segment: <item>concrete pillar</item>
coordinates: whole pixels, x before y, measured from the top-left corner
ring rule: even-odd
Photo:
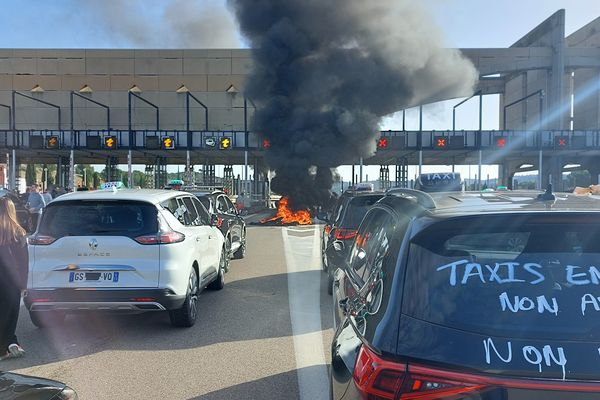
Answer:
[[[554,156],[555,157],[543,157],[543,162],[541,186],[541,190],[545,190],[549,183],[552,183],[554,191],[561,191],[565,190],[562,184],[562,175],[563,165],[562,158]]]

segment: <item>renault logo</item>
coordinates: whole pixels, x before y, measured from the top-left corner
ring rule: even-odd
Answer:
[[[96,250],[98,247],[98,243],[96,239],[92,239],[89,243],[89,247],[93,250]]]

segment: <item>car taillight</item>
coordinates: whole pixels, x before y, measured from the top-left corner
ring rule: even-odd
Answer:
[[[28,238],[28,243],[31,245],[49,245],[55,242],[57,239],[51,236],[45,235],[36,235]]]
[[[339,228],[335,230],[335,239],[338,240],[350,240],[355,238],[357,234],[357,230],[347,229],[339,229]]]
[[[453,379],[450,372],[445,377],[445,371],[399,363],[384,360],[375,354],[366,347],[362,346],[358,356],[353,376],[355,384],[364,400],[390,400],[394,399],[429,400],[449,398],[455,398],[459,395],[483,389],[485,385]]]
[[[156,234],[150,235],[144,235],[134,238],[135,241],[143,245],[169,244],[174,243],[178,243],[184,241],[185,235],[179,232],[175,231],[169,231],[167,232],[160,232]]]

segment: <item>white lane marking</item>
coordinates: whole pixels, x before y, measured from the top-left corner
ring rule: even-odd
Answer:
[[[288,289],[290,313],[298,379],[300,396],[300,400],[325,400],[329,398],[329,382],[324,350],[321,322],[320,295],[320,286],[321,272],[319,248],[319,229],[313,227],[313,235],[306,237],[290,235],[288,231],[294,232],[299,230],[284,228],[282,232],[288,275]],[[303,229],[303,233],[310,229]]]

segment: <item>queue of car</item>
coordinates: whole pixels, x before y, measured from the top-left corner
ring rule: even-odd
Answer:
[[[594,289],[600,283],[597,261],[600,249],[597,238],[600,231],[600,200],[594,196],[552,193],[551,187],[543,194],[525,191],[439,192],[440,183],[430,183],[430,192],[400,188],[387,191],[366,213],[351,243],[335,243],[336,251],[350,246],[347,256],[338,258],[332,284],[334,311],[334,337],[331,349],[331,398],[335,400],[384,399],[464,399],[497,400],[597,399],[600,388],[597,378],[598,352],[597,313],[600,308]]]

